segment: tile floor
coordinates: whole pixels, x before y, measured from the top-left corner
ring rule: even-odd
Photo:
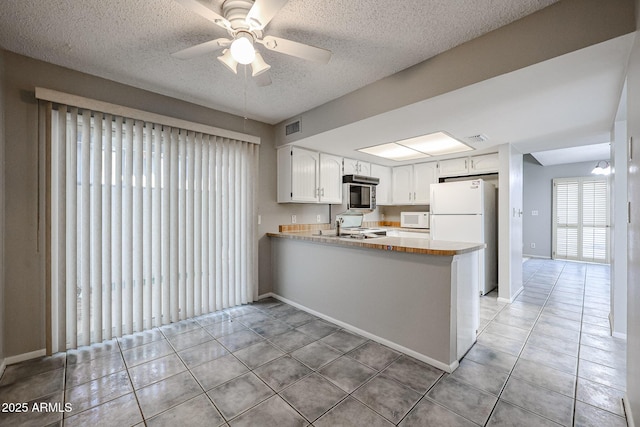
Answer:
[[[494,294],[481,298],[481,329],[478,341],[451,375],[272,299],[219,312],[93,346],[9,366],[0,381],[0,402],[48,403],[61,406],[68,402],[73,410],[64,414],[57,412],[0,413],[0,425],[133,426],[220,425],[243,426],[347,426],[441,426],[506,425],[531,426],[626,426],[621,400],[625,387],[625,342],[608,336],[609,268],[604,266],[530,259],[523,264],[525,289],[511,305],[500,304]]]

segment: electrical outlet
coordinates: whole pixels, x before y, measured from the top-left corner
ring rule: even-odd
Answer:
[[[536,244],[534,243],[530,243],[530,248],[534,249],[536,248]]]
[[[538,216],[538,210],[532,210],[531,215],[534,216]]]
[[[381,219],[384,220],[385,219],[385,215],[383,212],[381,215]]]
[[[296,224],[297,220],[296,215],[291,215],[291,222],[292,224]]]
[[[258,215],[258,225],[261,225],[261,215]]]
[[[319,223],[321,222],[321,216],[319,213],[316,218],[316,222]]]

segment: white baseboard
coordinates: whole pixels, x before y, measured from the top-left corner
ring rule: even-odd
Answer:
[[[552,258],[548,256],[534,255],[527,254],[523,254],[522,257],[527,258],[543,259],[547,260],[552,259]]]
[[[509,298],[498,297],[497,300],[498,302],[510,304],[521,294],[524,289],[524,287],[522,287],[517,291],[516,291],[514,295]]]
[[[452,364],[448,365],[419,353],[415,351],[363,330],[354,326],[318,312],[307,307],[276,294],[272,293],[267,293],[264,297],[272,297],[293,306],[306,312],[340,326],[343,328],[372,340],[401,352],[442,370],[449,373],[453,372],[459,365],[458,361],[454,361]]]
[[[258,296],[258,300],[267,299],[265,298],[274,297],[275,299],[275,294],[274,296],[273,292],[267,292],[269,293],[262,294]]]
[[[46,355],[46,349],[42,349],[30,352],[8,357],[5,360],[6,366],[10,365],[15,364],[20,362],[37,358],[42,357]]]
[[[618,332],[613,331],[614,318],[613,313],[610,312],[609,314],[610,332],[613,337],[622,339],[627,340],[627,335],[626,333]]]
[[[623,405],[627,420],[627,423],[628,427],[635,427],[634,419],[633,416],[629,402],[629,398],[626,394],[625,395],[622,400],[623,400]]]

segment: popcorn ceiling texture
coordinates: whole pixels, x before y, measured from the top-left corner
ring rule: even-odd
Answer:
[[[2,2],[0,17],[0,47],[30,57],[234,114],[243,115],[245,110],[248,117],[273,124],[339,97],[514,21],[552,4],[558,0],[404,0],[400,1],[378,0],[357,1],[345,0],[290,0],[265,29],[264,33],[332,50],[334,55],[328,65],[319,65],[257,47],[271,67],[272,86],[257,88],[248,71],[246,78],[240,67],[238,75],[233,75],[211,55],[184,61],[170,57],[170,53],[219,37],[226,37],[225,31],[172,0],[82,0],[7,0]],[[201,1],[220,12],[222,0]]]

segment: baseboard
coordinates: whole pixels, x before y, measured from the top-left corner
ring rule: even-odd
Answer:
[[[522,257],[530,258],[541,259],[549,260],[552,259],[551,257],[547,256],[535,255],[523,254]]]
[[[5,360],[6,366],[18,363],[24,361],[34,359],[40,357],[46,356],[46,349],[38,350],[13,356],[7,357]]]
[[[625,394],[626,395],[622,398],[624,410],[626,415],[628,427],[635,427],[635,425],[633,415],[631,409],[631,405],[630,405],[628,396]]]
[[[614,320],[613,313],[610,312],[609,314],[610,332],[613,337],[622,339],[627,340],[627,334],[625,333],[619,332],[615,332],[613,329]]]
[[[295,307],[308,313],[338,325],[345,329],[389,347],[442,370],[449,373],[453,372],[459,365],[458,361],[454,361],[452,364],[448,365],[419,353],[415,351],[363,330],[354,326],[318,312],[307,307],[276,294],[272,293],[267,293],[265,297],[269,296]]]
[[[274,296],[273,292],[269,292],[264,294],[258,295],[258,300],[260,300],[268,298],[273,297],[275,298],[275,294]]]
[[[514,295],[509,298],[498,297],[497,300],[498,302],[510,304],[523,292],[524,288],[525,287],[521,287]]]

